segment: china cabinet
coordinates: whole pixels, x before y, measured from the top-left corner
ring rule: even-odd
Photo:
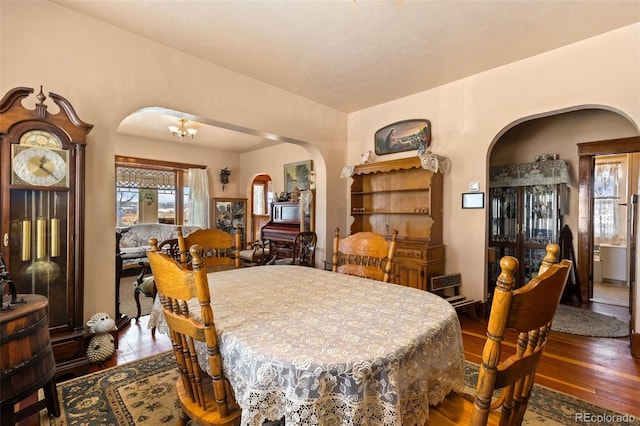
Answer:
[[[83,317],[84,237],[84,189],[86,136],[93,127],[80,119],[69,102],[58,94],[48,93],[49,100],[56,104],[54,113],[47,111],[46,97],[41,90],[36,97],[34,110],[24,107],[30,103],[24,99],[35,93],[32,88],[19,87],[11,90],[0,100],[0,133],[1,143],[0,158],[2,166],[1,191],[1,207],[2,253],[6,260],[8,270],[19,294],[38,294],[47,297],[49,306],[49,326],[57,376],[84,374],[89,369],[85,354],[86,342]]]
[[[492,167],[490,171],[489,213],[490,221],[490,232],[489,249],[491,253],[490,260],[495,263],[488,270],[499,271],[499,260],[507,255],[516,257],[521,263],[515,275],[517,288],[524,285],[537,274],[540,264],[546,253],[545,248],[548,243],[558,243],[566,197],[568,174],[565,162],[560,159],[513,165]],[[491,295],[497,276],[489,276],[489,292]]]
[[[246,241],[245,231],[246,225],[246,211],[247,199],[243,198],[212,198],[213,208],[213,221],[215,228],[226,232],[230,234],[235,234],[236,230],[241,233],[241,243],[244,245]]]
[[[435,276],[443,275],[445,267],[445,249],[442,239],[443,198],[442,189],[442,174],[422,169],[420,158],[416,156],[400,159],[353,166],[351,192],[351,214],[353,218],[351,233],[364,231],[375,232],[389,237],[394,230],[398,230],[397,244],[391,279],[393,283],[420,289],[427,290],[430,279]]]

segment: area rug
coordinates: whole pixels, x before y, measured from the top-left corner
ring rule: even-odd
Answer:
[[[119,425],[147,425],[176,424],[180,413],[180,408],[176,398],[175,383],[179,374],[173,353],[169,351],[162,354],[146,358],[60,383],[57,387],[61,406],[61,417],[51,419],[50,426]]]
[[[629,324],[622,321],[612,316],[602,314],[573,306],[560,304],[552,323],[552,330],[571,334],[594,337],[625,337],[629,336]]]
[[[178,374],[172,352],[161,354],[57,384],[62,408],[60,417],[51,419],[50,424],[54,426],[89,425],[115,425],[119,426],[138,425],[150,426],[176,422],[180,412],[175,393],[175,384]],[[634,425],[640,422],[631,416],[606,409],[568,395],[535,384],[523,425],[539,425],[550,426],[595,424],[620,425]],[[465,362],[465,392],[474,393],[478,370],[478,365]],[[586,421],[587,415],[591,422]]]

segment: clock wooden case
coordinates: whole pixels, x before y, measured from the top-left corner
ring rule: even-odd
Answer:
[[[85,374],[88,370],[88,362],[85,355],[86,341],[83,316],[84,238],[84,193],[86,136],[93,127],[80,119],[67,99],[50,92],[48,97],[60,110],[55,114],[48,111],[42,88],[36,96],[34,109],[25,108],[26,99],[35,92],[33,88],[19,87],[8,91],[0,102],[0,133],[1,143],[0,158],[2,166],[1,202],[2,252],[18,294],[41,294],[49,299],[49,328],[56,366],[56,377]]]

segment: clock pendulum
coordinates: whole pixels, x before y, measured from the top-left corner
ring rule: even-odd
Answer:
[[[24,201],[25,205],[25,216],[22,222],[22,234],[21,257],[21,261],[29,261],[31,258],[31,228],[32,224],[29,218],[28,213],[28,193],[29,192],[25,191]]]
[[[59,235],[60,219],[58,219],[56,214],[57,208],[57,204],[58,198],[57,193],[53,193],[53,216],[50,220],[50,256],[55,257],[59,256],[59,250],[60,244]]]
[[[39,215],[36,221],[36,259],[43,259],[46,255],[46,239],[47,221],[43,214],[43,195],[40,191],[39,198]]]

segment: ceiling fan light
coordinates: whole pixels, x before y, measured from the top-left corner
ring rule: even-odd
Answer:
[[[179,133],[179,129],[178,127],[174,125],[169,125],[171,126],[168,126],[169,131],[174,134]]]
[[[186,130],[189,135],[193,138],[193,137],[197,132],[197,130],[193,128],[187,128]]]

